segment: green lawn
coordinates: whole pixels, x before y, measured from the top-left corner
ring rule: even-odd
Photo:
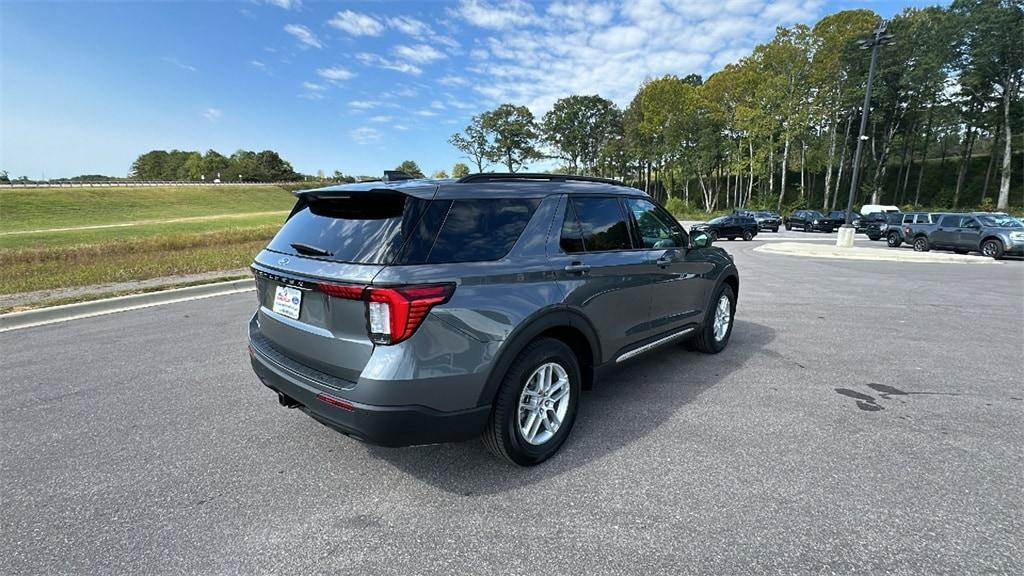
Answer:
[[[286,189],[273,185],[220,185],[216,186],[148,187],[126,188],[115,187],[84,188],[0,189],[0,232],[94,225],[215,215],[290,210],[296,198]]]
[[[274,234],[295,202],[289,190],[276,186],[222,186],[182,187],[11,189],[0,190],[0,281],[0,294],[148,279],[165,276],[244,268]],[[134,226],[9,234],[15,232],[128,223],[147,222]],[[188,221],[152,222],[183,218],[202,218]]]

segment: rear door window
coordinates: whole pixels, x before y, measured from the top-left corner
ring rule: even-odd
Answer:
[[[439,263],[489,261],[500,259],[509,252],[525,228],[539,203],[539,199],[523,198],[505,199],[485,199],[454,200],[432,246],[425,259],[425,263]]]
[[[282,253],[349,263],[372,264],[389,264],[413,231],[428,201],[401,194],[375,193],[363,193],[334,198],[314,199],[304,206],[300,205],[269,244],[267,249]]]
[[[617,197],[569,197],[568,203],[575,210],[566,212],[567,219],[574,213],[577,220],[584,251],[591,252],[633,249],[630,234],[625,215]],[[563,234],[563,249],[567,243]]]
[[[941,221],[940,225],[944,227],[956,228],[960,226],[961,217],[956,215],[949,215],[943,217]]]

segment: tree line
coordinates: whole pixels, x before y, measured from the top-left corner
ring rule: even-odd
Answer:
[[[258,151],[238,150],[230,156],[225,156],[212,149],[206,152],[174,150],[169,151],[153,150],[140,155],[131,165],[131,178],[147,180],[186,181],[203,181],[212,182],[217,179],[223,182],[276,182],[302,180],[302,176],[294,171],[291,164],[280,157],[277,152],[270,150]]]
[[[860,9],[836,12],[809,26],[779,27],[772,41],[755,47],[751,54],[707,78],[667,76],[646,81],[624,110],[599,95],[574,95],[559,100],[538,120],[528,108],[507,103],[473,117],[469,126],[448,139],[479,172],[497,165],[512,173],[539,159],[562,160],[562,170],[617,178],[641,187],[662,200],[714,210],[726,207],[844,208],[851,188],[851,169],[871,53],[860,46],[883,21],[874,11]],[[1014,159],[1022,167],[1022,127],[1021,86],[1024,69],[1024,14],[1020,0],[954,0],[948,7],[908,8],[887,23],[896,43],[880,47],[859,180],[853,187],[856,206],[866,202],[951,207],[970,206],[1006,208],[1024,202],[1020,173],[1012,171]]]

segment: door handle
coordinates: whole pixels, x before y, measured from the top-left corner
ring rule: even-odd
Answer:
[[[672,263],[671,259],[663,256],[655,261],[656,265],[660,267],[666,267]]]
[[[587,265],[580,262],[574,262],[570,264],[565,266],[564,270],[569,273],[576,273],[583,274],[589,271],[591,267]]]

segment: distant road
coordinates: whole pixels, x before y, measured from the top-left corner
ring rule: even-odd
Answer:
[[[63,232],[99,229],[118,228],[146,225],[204,221],[224,219],[236,219],[268,215],[287,214],[289,211],[264,211],[256,212],[210,215],[165,219],[142,220],[122,223],[68,227],[0,232],[0,236],[28,235],[29,234]]]

